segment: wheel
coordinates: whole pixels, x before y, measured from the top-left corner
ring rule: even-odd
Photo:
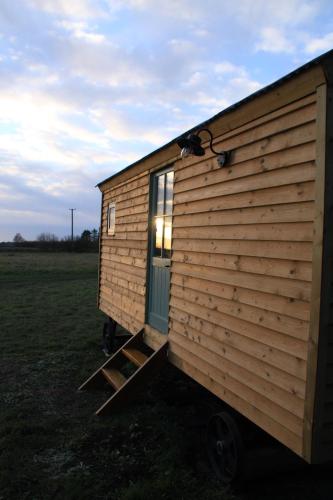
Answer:
[[[213,416],[208,423],[206,440],[208,456],[212,469],[220,480],[225,484],[229,484],[239,477],[242,469],[243,461],[243,443],[238,426],[233,417],[228,412],[222,412]]]

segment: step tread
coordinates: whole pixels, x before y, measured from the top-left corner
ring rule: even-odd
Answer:
[[[113,368],[104,368],[101,370],[107,381],[117,390],[121,388],[127,380],[125,376],[118,370]]]
[[[143,365],[147,360],[148,356],[143,353],[139,350],[134,348],[128,347],[129,348],[124,348],[122,349],[122,353],[133,363],[137,366],[139,367]]]

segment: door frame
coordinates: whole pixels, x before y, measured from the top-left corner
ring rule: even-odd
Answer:
[[[153,232],[154,228],[153,223],[153,218],[155,215],[155,206],[157,198],[157,182],[158,176],[174,170],[174,164],[170,164],[160,169],[150,172],[149,187],[149,199],[148,222],[148,239],[147,258],[146,281],[146,289],[145,312],[145,323],[150,325],[152,328],[156,329],[155,327],[149,324],[149,311],[150,299],[152,291],[152,282],[151,278],[152,272],[152,263],[154,258],[153,251]],[[168,310],[169,310],[170,298],[170,285],[169,290]],[[170,261],[172,254],[172,232],[171,235],[171,252]],[[158,330],[162,335],[168,335],[168,331],[165,333]],[[171,265],[170,267],[170,278],[171,276]],[[172,224],[173,222],[173,213],[172,215]],[[168,321],[169,319],[169,312],[168,314]]]

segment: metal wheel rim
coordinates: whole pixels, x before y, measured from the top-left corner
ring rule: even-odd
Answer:
[[[239,473],[241,462],[242,449],[241,438],[237,426],[232,417],[225,413],[221,413],[213,416],[208,424],[207,433],[207,445],[208,457],[214,472],[217,476],[224,484],[228,484],[235,480]]]

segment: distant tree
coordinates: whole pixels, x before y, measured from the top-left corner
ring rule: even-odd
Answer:
[[[86,229],[86,230],[83,231],[81,235],[81,239],[85,241],[89,241],[90,242],[92,238],[92,234],[91,231],[90,231]]]
[[[13,239],[13,242],[16,243],[21,243],[25,241],[26,240],[22,237],[21,233],[16,233]]]
[[[36,239],[40,242],[56,242],[58,241],[58,237],[55,234],[47,232],[43,232],[39,234]]]
[[[99,236],[98,230],[97,230],[94,228],[91,233],[91,238],[93,242],[94,240],[94,242],[98,240]]]

